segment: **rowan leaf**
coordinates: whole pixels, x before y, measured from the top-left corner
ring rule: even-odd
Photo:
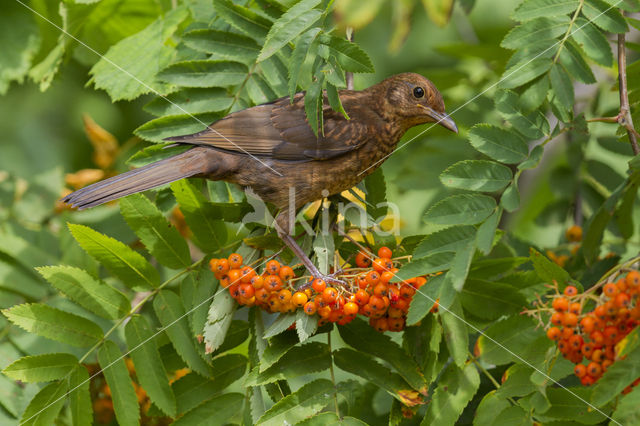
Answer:
[[[261,372],[257,367],[252,370],[247,377],[244,384],[246,386],[258,386],[263,385],[281,380],[288,380],[292,378],[324,370],[329,368],[331,363],[331,358],[328,345],[318,342],[311,342],[299,346],[295,346],[289,350],[277,361],[271,366]]]
[[[332,382],[326,379],[318,379],[306,384],[295,392],[283,398],[277,402],[258,419],[257,425],[278,426],[284,424],[295,424],[317,413],[327,406],[333,398],[335,390]]]
[[[260,47],[253,38],[227,31],[222,31],[211,29],[196,29],[183,35],[182,41],[189,47],[199,51],[213,55],[213,59],[227,60],[247,64],[254,63],[260,51]]]
[[[451,425],[455,424],[464,409],[471,400],[477,391],[480,385],[480,377],[475,365],[471,362],[463,366],[456,367],[456,364],[450,364],[444,371],[433,394],[433,398],[427,408],[427,411],[421,425]]]
[[[65,393],[67,389],[65,381],[58,381],[49,384],[41,389],[31,400],[25,410],[20,420],[20,425],[53,425],[65,402]]]
[[[90,380],[87,368],[83,365],[77,365],[73,370],[67,379],[68,387],[69,410],[74,425],[83,426],[91,426],[93,423],[93,410],[90,392]]]
[[[319,41],[329,47],[330,53],[334,56],[345,71],[357,73],[370,73],[374,72],[374,68],[370,58],[358,45],[340,37],[332,36],[323,34],[319,37]]]
[[[136,394],[131,379],[120,350],[116,344],[110,340],[106,340],[102,345],[98,351],[98,360],[106,381],[109,386],[115,414],[118,424],[124,426],[135,425],[139,425],[140,413]]]
[[[508,167],[491,161],[479,160],[464,160],[454,164],[441,173],[439,177],[442,183],[449,187],[474,191],[491,192],[500,190],[509,184],[512,178],[512,172]]]
[[[590,58],[599,64],[608,67],[612,65],[613,59],[613,55],[609,43],[604,35],[592,24],[583,18],[578,18],[575,23],[575,27],[571,32],[571,36],[575,41]]]
[[[3,369],[2,372],[14,380],[19,380],[23,382],[46,382],[61,379],[78,365],[78,359],[73,355],[66,353],[50,353],[41,355],[27,356],[19,359],[13,362]]]
[[[624,18],[617,9],[616,7],[612,7],[602,0],[591,0],[583,4],[582,12],[586,18],[597,26],[608,32],[615,33],[626,33],[629,29]]]
[[[233,103],[233,99],[224,88],[186,88],[162,97],[157,97],[143,107],[144,110],[158,117],[173,115],[194,115],[199,116],[204,113],[221,113],[226,112]],[[166,136],[173,136],[187,134],[189,130],[185,131],[176,128],[175,133]],[[211,121],[207,119],[203,127],[210,123]],[[198,121],[191,117],[191,121]]]
[[[242,83],[248,74],[248,69],[246,65],[238,62],[226,61],[204,60],[192,60],[175,63],[168,67],[158,74],[158,78],[163,81],[183,87],[226,87],[236,85]]]
[[[548,15],[543,16],[522,24],[510,30],[501,42],[501,46],[508,49],[519,49],[524,47],[528,44],[547,39],[553,39],[565,33],[567,30],[570,20],[568,16]]]
[[[213,4],[215,10],[220,17],[230,25],[248,35],[258,42],[262,42],[266,36],[271,26],[271,22],[254,11],[243,6],[234,4],[231,0],[216,0]]]
[[[495,210],[496,206],[495,200],[491,197],[478,194],[463,194],[450,196],[432,206],[424,215],[424,221],[428,223],[443,225],[471,225],[479,223],[486,219]]]
[[[171,424],[175,426],[193,426],[206,424],[209,425],[225,425],[235,415],[241,411],[244,395],[239,393],[228,393],[213,398],[201,404],[189,411]]]
[[[224,343],[232,321],[233,315],[238,305],[228,292],[224,291],[214,297],[209,308],[205,325],[203,332],[206,353],[211,353],[219,349]]]
[[[474,126],[469,132],[469,140],[472,146],[479,151],[495,160],[503,163],[512,164],[520,163],[526,159],[529,153],[527,145],[525,141],[515,133],[487,124],[480,124]]]
[[[197,114],[185,113],[186,114],[169,115],[154,119],[143,124],[134,130],[134,134],[142,139],[156,143],[166,143],[166,138],[195,133],[204,129],[210,124],[223,117],[222,113],[201,113]]]
[[[525,21],[541,17],[564,15],[568,14],[576,10],[581,1],[577,0],[526,0],[518,6],[513,15],[513,19],[520,21]]]

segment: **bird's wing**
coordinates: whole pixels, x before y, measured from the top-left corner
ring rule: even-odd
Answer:
[[[275,159],[301,161],[330,159],[358,148],[377,133],[371,127],[375,121],[368,117],[359,117],[367,112],[348,94],[343,98],[343,103],[351,116],[351,120],[346,120],[343,115],[334,111],[325,104],[324,109],[324,133],[316,137],[307,122],[304,107],[304,95],[297,94],[292,105],[288,97],[279,99],[271,103],[257,106],[233,113],[209,126],[205,131],[190,135],[168,138],[171,141],[196,145],[211,146],[229,151],[260,156],[267,156]]]

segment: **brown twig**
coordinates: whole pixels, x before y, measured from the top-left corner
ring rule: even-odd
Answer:
[[[634,128],[629,106],[626,67],[625,33],[618,34],[617,44],[618,54],[619,93],[620,97],[620,113],[617,118],[617,122],[626,129],[634,155],[638,155],[640,151],[637,140],[638,136],[638,132]]]

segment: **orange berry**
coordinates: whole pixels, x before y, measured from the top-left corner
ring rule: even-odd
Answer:
[[[381,246],[383,247],[380,247],[377,253],[378,253],[378,257],[383,258],[389,258],[389,260],[392,256],[392,250],[385,246]]]
[[[242,276],[241,273],[240,269],[231,269],[228,273],[229,280],[231,284],[239,283]]]
[[[563,321],[563,318],[564,314],[560,312],[554,312],[551,317],[550,322],[555,325],[562,325]]]
[[[569,312],[568,312],[563,315],[562,324],[566,327],[574,327],[576,326],[578,322],[578,318],[576,314]]]
[[[289,302],[292,296],[292,294],[290,290],[288,289],[283,289],[278,292],[278,299],[279,299],[281,303],[285,303]]]
[[[266,302],[269,298],[269,292],[264,288],[255,289],[254,296],[258,301],[262,302]]]
[[[317,310],[315,303],[311,302],[307,302],[304,306],[304,312],[308,315],[314,315],[316,312],[316,308]]]
[[[225,274],[230,270],[230,266],[228,260],[226,259],[218,259],[217,263],[216,264],[216,272],[223,274]]]
[[[278,275],[281,267],[280,263],[277,260],[273,259],[269,261],[268,261],[265,268],[265,272],[272,275]]]
[[[594,344],[589,342],[588,343],[584,343],[582,347],[581,348],[581,352],[586,358],[590,358],[592,356],[594,349]]]
[[[372,295],[369,300],[369,304],[374,311],[380,311],[384,309],[385,308],[385,304],[383,298],[375,295]]]
[[[567,298],[563,297],[558,297],[553,300],[552,305],[553,309],[557,311],[558,312],[564,312],[568,310],[569,306],[569,302]]]
[[[562,338],[567,340],[573,336],[574,334],[574,329],[570,327],[564,327],[562,330]]]
[[[638,289],[640,286],[640,273],[635,270],[631,270],[627,275],[625,279],[628,288],[631,289]]]
[[[264,280],[264,285],[267,290],[271,292],[279,291],[282,288],[283,284],[281,279],[276,275],[267,275],[265,279]]]
[[[356,303],[352,302],[348,302],[344,305],[343,310],[343,312],[348,315],[353,315],[357,314],[359,310],[359,306]]]
[[[603,290],[603,294],[604,294],[609,297],[614,297],[618,292],[618,288],[615,283],[608,283],[604,285]]]
[[[308,295],[303,292],[298,291],[293,294],[291,298],[291,302],[296,306],[298,307],[302,307],[306,304],[308,300]]]
[[[262,276],[258,275],[254,275],[251,279],[250,282],[255,289],[259,289],[263,287],[264,285],[264,279]]]
[[[388,330],[389,329],[389,325],[387,319],[388,318],[379,318],[375,320],[374,324],[374,328],[379,332],[383,332]]]
[[[588,316],[583,318],[580,322],[580,325],[584,333],[590,333],[594,330],[595,324],[595,320],[591,317]]]
[[[293,270],[290,266],[282,266],[279,272],[279,276],[283,282],[289,281],[290,280],[295,277],[295,274]]]
[[[238,290],[241,296],[248,299],[254,296],[255,292],[255,289],[251,284],[243,283],[239,285]]]
[[[390,307],[387,312],[387,316],[390,318],[399,318],[403,317],[404,313],[403,310],[394,307]]]
[[[370,296],[369,295],[365,290],[361,289],[355,293],[355,301],[358,305],[362,306],[366,305],[369,301]]]
[[[361,251],[359,252],[358,252],[355,258],[355,262],[357,267],[362,268],[367,268],[371,266],[372,262],[372,261],[371,257],[367,254]]]
[[[630,303],[630,299],[628,295],[629,294],[622,292],[624,293],[620,293],[615,296],[615,305],[619,308],[624,308],[628,307]]]
[[[566,239],[570,242],[580,242],[582,239],[582,230],[581,226],[573,225],[566,231]]]
[[[583,364],[577,364],[574,368],[574,374],[579,378],[581,378],[587,374],[587,367]]]
[[[403,298],[408,299],[412,298],[415,293],[415,289],[410,285],[406,284],[403,284],[400,288],[400,296]]]
[[[573,302],[575,303],[571,303],[569,307],[569,312],[573,314],[578,315],[581,313],[581,304],[578,302]]]
[[[335,301],[338,296],[338,292],[335,288],[331,287],[328,287],[324,289],[322,293],[322,297],[325,302],[329,304]]]
[[[241,296],[239,289],[239,284],[231,284],[228,288],[228,290],[230,294],[233,298],[237,298]]]
[[[593,312],[597,318],[601,320],[605,320],[607,314],[606,309],[604,305],[598,305],[593,311]]]
[[[570,297],[578,294],[578,289],[574,286],[570,285],[566,287],[565,286],[564,293],[565,295]]]
[[[385,271],[380,274],[380,281],[385,283],[389,283],[394,277],[394,273],[390,271]]]
[[[604,336],[600,331],[596,330],[591,333],[590,334],[590,338],[596,345],[600,345],[604,344],[605,340]]]
[[[328,319],[332,311],[330,307],[328,306],[327,306],[317,309],[317,312],[319,316],[323,318]]]
[[[217,268],[217,266],[219,259],[215,258],[212,258],[209,262],[210,270],[215,273]]]
[[[583,338],[579,335],[573,335],[569,340],[569,344],[571,348],[575,351],[579,351],[581,348],[584,342],[583,343]]]
[[[373,294],[377,296],[383,297],[388,295],[389,287],[387,284],[383,283],[379,283],[374,287],[373,292]]]
[[[251,267],[249,266],[245,266],[240,269],[241,275],[241,282],[246,283],[250,283],[252,278],[257,275],[256,274],[255,270]]]
[[[325,290],[326,286],[326,282],[322,279],[321,278],[317,278],[313,281],[312,286],[313,290],[317,292],[317,293],[321,293]]]
[[[242,267],[243,259],[243,258],[240,254],[236,253],[232,253],[228,258],[229,266],[232,268],[234,268],[238,269]]]
[[[600,364],[596,362],[592,362],[587,365],[586,370],[590,377],[596,378],[600,376],[602,372],[602,369]]]
[[[380,274],[376,271],[369,271],[366,275],[366,280],[369,285],[375,286],[380,280]]]
[[[376,258],[373,262],[373,269],[378,272],[381,273],[385,271],[391,270],[393,268],[393,264],[391,260],[388,258]]]
[[[580,379],[582,384],[585,386],[589,386],[593,384],[595,382],[594,378],[588,375],[585,375]]]
[[[387,320],[388,324],[388,329],[391,331],[398,332],[403,330],[405,325],[405,321],[404,318],[400,317],[398,318],[390,318]]]

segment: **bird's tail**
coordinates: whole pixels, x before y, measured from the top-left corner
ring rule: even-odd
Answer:
[[[95,206],[132,194],[140,192],[181,179],[211,172],[216,162],[211,157],[213,150],[197,147],[180,154],[107,179],[85,187],[66,196],[61,201],[81,210],[87,208]]]

